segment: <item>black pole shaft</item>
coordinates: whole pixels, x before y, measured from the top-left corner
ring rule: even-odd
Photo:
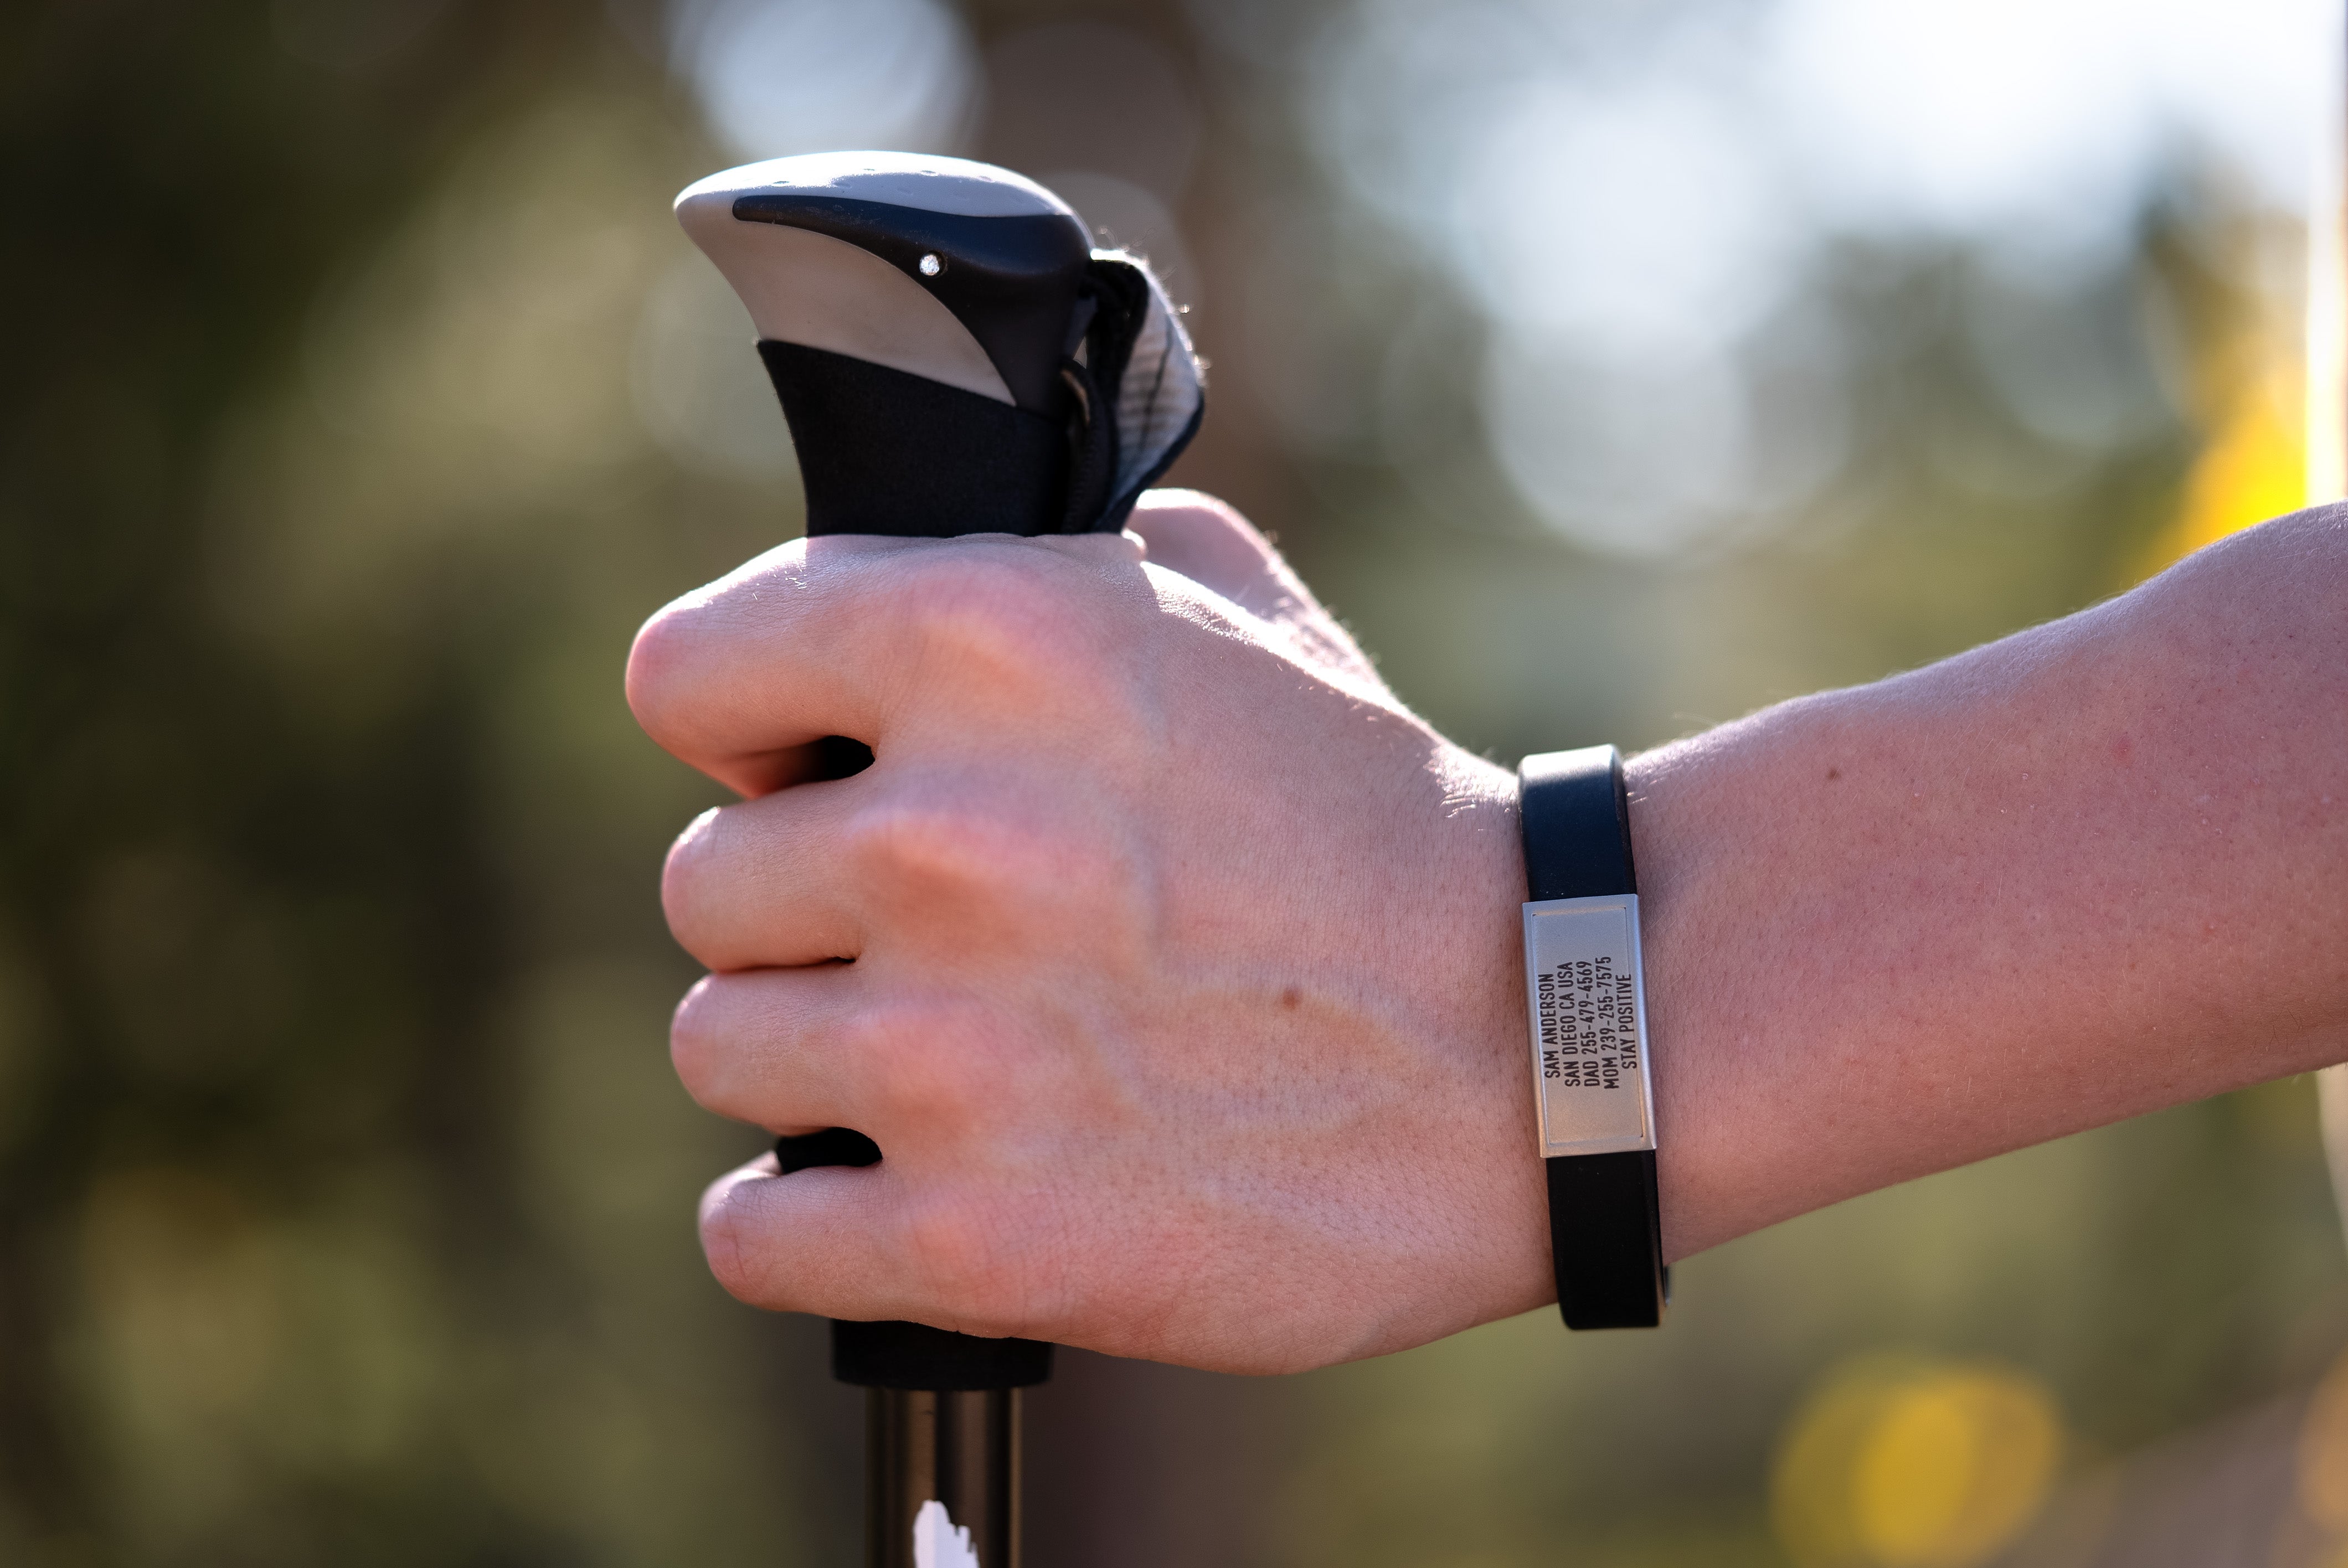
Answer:
[[[873,1389],[867,1393],[867,1568],[913,1568],[916,1520],[926,1501],[942,1503],[956,1528],[967,1530],[978,1561],[985,1568],[1019,1563],[1020,1391],[1014,1389],[961,1391]]]

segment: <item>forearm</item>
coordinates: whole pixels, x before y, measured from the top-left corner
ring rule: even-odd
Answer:
[[[2348,526],[2335,511],[2283,519],[2211,549],[2122,599],[1907,676],[1797,701],[1635,760],[1630,769],[1657,1072],[1667,1249],[1679,1256],[1842,1198],[2069,1132],[2348,1057]]]

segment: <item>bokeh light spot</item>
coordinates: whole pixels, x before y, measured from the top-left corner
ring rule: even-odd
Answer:
[[[2312,1397],[2301,1428],[2296,1456],[2297,1493],[2301,1508],[2312,1521],[2335,1532],[2348,1532],[2348,1356],[2334,1363]],[[2348,1562],[2348,1542],[2336,1561]]]
[[[956,14],[935,0],[860,0],[850,5],[823,0],[704,0],[677,7],[672,28],[672,50],[702,101],[714,131],[747,159],[819,150],[870,148],[942,151],[956,145],[966,129],[979,84],[967,31]]]
[[[2060,1462],[2063,1430],[2052,1399],[2039,1383],[2010,1369],[1979,1365],[1906,1363],[1865,1358],[1838,1372],[1797,1416],[1782,1446],[1773,1484],[1773,1512],[1782,1542],[1802,1568],[1972,1568],[2011,1542],[2043,1509]]]
[[[2267,519],[2297,510],[2311,500],[2307,412],[2307,365],[2299,322],[2301,302],[2286,285],[2271,282],[2253,290],[2234,327],[2204,350],[2193,370],[2203,444],[2187,477],[2178,510],[2138,566],[2148,576],[2199,548]]]

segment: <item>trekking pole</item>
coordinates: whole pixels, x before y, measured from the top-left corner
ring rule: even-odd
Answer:
[[[1006,170],[956,159],[896,153],[831,153],[778,159],[711,175],[678,196],[677,218],[747,305],[798,456],[809,536],[843,533],[937,537],[983,532],[1034,535],[1114,531],[1196,431],[1203,406],[1200,366],[1176,313],[1144,263],[1118,252],[1095,252],[1082,221],[1051,192]],[[912,1323],[833,1321],[833,1375],[867,1389],[867,1562],[870,1568],[1018,1568],[1020,1391],[1048,1378],[1052,1347],[1031,1340],[971,1337]],[[860,1132],[838,1128],[778,1141],[780,1170],[876,1163],[887,1153]],[[832,777],[853,773],[874,760],[862,744],[837,737],[822,745]]]

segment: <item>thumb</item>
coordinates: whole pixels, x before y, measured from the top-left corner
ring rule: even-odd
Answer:
[[[1261,618],[1278,620],[1292,600],[1310,598],[1268,540],[1230,505],[1195,490],[1159,489],[1146,492],[1138,500],[1126,527],[1143,540],[1148,560],[1189,578]]]
[[[1229,504],[1196,490],[1161,489],[1146,492],[1138,502],[1126,528],[1142,540],[1148,562],[1183,575],[1260,619],[1292,633],[1319,662],[1385,690],[1370,661],[1342,626],[1321,605],[1268,539]]]

